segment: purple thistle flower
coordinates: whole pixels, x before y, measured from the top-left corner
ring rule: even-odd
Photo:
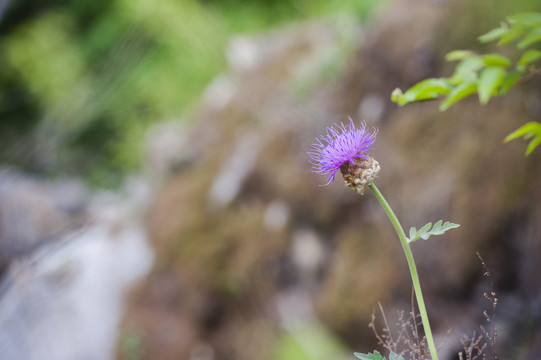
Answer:
[[[377,129],[374,128],[372,134],[366,130],[366,125],[363,121],[360,128],[356,129],[352,119],[348,116],[350,124],[345,126],[342,122],[339,126],[332,126],[327,128],[327,134],[316,139],[316,143],[312,144],[312,151],[307,152],[311,159],[312,168],[312,172],[324,175],[328,174],[327,183],[320,186],[325,186],[334,182],[336,174],[342,165],[347,162],[354,165],[354,158],[366,159],[371,147],[376,139]]]

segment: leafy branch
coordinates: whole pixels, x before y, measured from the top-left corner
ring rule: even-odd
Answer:
[[[530,12],[517,14],[509,17],[501,25],[478,38],[483,43],[496,41],[499,47],[515,41],[518,49],[522,51],[521,56],[514,62],[509,58],[498,53],[480,54],[467,50],[457,50],[449,52],[445,57],[447,61],[458,61],[452,76],[447,78],[432,78],[426,79],[416,84],[404,92],[398,88],[392,92],[391,100],[400,106],[404,106],[413,102],[428,100],[441,99],[440,111],[444,111],[457,102],[477,92],[480,104],[487,104],[492,97],[504,95],[517,84],[528,79],[532,76],[541,74],[541,69],[535,66],[541,59],[541,51],[534,49],[526,49],[537,43],[541,42],[541,13]],[[505,142],[521,137],[532,139],[527,148],[526,155],[530,154],[541,142],[541,123],[533,122],[525,125],[506,137]]]
[[[438,220],[432,227],[432,222],[428,223],[418,230],[414,227],[410,227],[408,242],[411,243],[419,239],[427,240],[433,235],[443,235],[446,231],[455,228],[457,228],[461,225],[446,221],[444,224],[442,220]]]

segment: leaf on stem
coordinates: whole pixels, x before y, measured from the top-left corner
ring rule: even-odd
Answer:
[[[446,221],[444,224],[442,220],[438,220],[432,227],[431,221],[418,230],[414,227],[411,227],[410,229],[408,242],[410,243],[415,241],[419,239],[427,240],[430,236],[435,235],[441,235],[447,231],[454,228],[457,228],[461,225]]]
[[[453,76],[448,80],[452,83],[456,85],[466,82],[476,82],[478,77],[477,72],[485,66],[484,59],[477,55],[473,54],[462,59],[456,67]]]
[[[506,73],[505,77],[501,85],[500,92],[501,96],[502,95],[508,92],[517,82],[524,74],[524,72],[522,71],[513,71]]]
[[[365,360],[386,360],[378,351],[374,351],[372,354],[368,353],[367,354],[359,353],[355,352],[354,354],[358,359]]]
[[[444,111],[448,109],[451,105],[464,98],[476,92],[478,86],[476,82],[465,82],[452,89],[450,93],[440,105],[440,111]]]
[[[518,49],[523,49],[537,42],[541,41],[541,27],[538,27],[533,29],[527,34],[524,37],[517,45]]]
[[[529,155],[541,142],[541,124],[536,122],[529,122],[524,125],[507,136],[504,140],[504,142],[508,142],[517,138],[522,137],[526,140],[532,139],[528,145],[526,150],[525,155]]]
[[[522,12],[524,13],[520,13],[507,17],[508,22],[513,25],[536,26],[541,26],[541,13],[533,12]]]
[[[483,61],[486,66],[500,66],[507,67],[511,65],[511,60],[505,56],[496,53],[492,53],[490,54],[486,54],[482,56]]]
[[[446,79],[434,78],[429,78],[418,83],[409,89],[404,93],[399,89],[394,90],[391,96],[391,100],[402,106],[406,105],[412,102],[434,99],[437,99],[440,95],[449,93],[452,88],[451,84]]]
[[[541,58],[541,51],[537,50],[527,50],[521,57],[517,64],[517,65],[522,66],[524,66],[536,61]]]
[[[467,50],[455,50],[450,52],[445,55],[445,60],[449,62],[454,61],[458,61],[463,59],[467,57],[473,56],[476,54],[471,51]]]
[[[498,46],[502,46],[518,38],[524,34],[526,30],[523,28],[513,28],[501,37],[497,44]]]
[[[496,40],[507,34],[509,32],[509,28],[505,26],[501,26],[501,27],[496,28],[489,31],[489,32],[478,37],[478,40],[483,43],[484,43]]]
[[[501,66],[488,66],[482,70],[480,76],[479,80],[478,91],[479,99],[481,104],[487,104],[491,97],[497,95],[497,91],[499,87],[503,82],[505,78],[506,74],[505,69]]]

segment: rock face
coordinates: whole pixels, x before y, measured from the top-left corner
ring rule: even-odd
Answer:
[[[153,257],[141,219],[141,214],[136,212],[143,204],[134,203],[134,192],[129,201],[119,195],[89,195],[77,180],[49,183],[5,170],[0,173],[0,220],[1,224],[0,241],[3,271],[0,284],[0,359],[68,360],[75,359],[114,359],[119,326],[127,293],[151,268]]]
[[[73,230],[81,225],[83,209],[85,205],[86,195],[80,183],[68,180],[56,185],[45,184],[37,179],[33,179],[8,169],[1,169],[0,174],[0,247],[0,273],[4,271],[11,261],[19,256],[30,253],[38,247],[53,238],[61,236],[71,229]]]
[[[450,50],[443,44],[446,4],[441,2],[403,1],[393,5],[364,33],[351,22],[344,31],[345,20],[313,23],[234,40],[228,54],[232,68],[213,83],[203,99],[184,152],[191,155],[190,163],[171,173],[148,212],[148,227],[159,258],[157,267],[133,302],[124,327],[140,334],[140,355],[149,359],[205,358],[236,359],[274,359],[285,334],[296,333],[284,318],[297,317],[306,325],[320,320],[341,342],[341,351],[371,350],[375,340],[366,325],[379,300],[386,308],[410,310],[411,287],[405,260],[391,225],[371,194],[360,197],[340,183],[319,187],[325,180],[311,173],[306,151],[327,126],[353,116],[357,123],[364,119],[380,129],[373,154],[382,167],[377,183],[406,228],[444,219],[463,225],[443,237],[416,243],[414,249],[431,316],[444,359],[451,359],[461,348],[460,339],[485,322],[481,310],[492,307],[483,297],[492,280],[500,298],[496,320],[501,328],[498,351],[504,355],[519,342],[525,358],[535,359],[540,353],[538,328],[525,326],[529,318],[539,323],[540,287],[534,279],[541,268],[540,151],[525,158],[523,143],[501,144],[503,137],[529,119],[539,119],[540,112],[527,104],[530,97],[539,98],[539,89],[529,84],[482,108],[474,98],[440,113],[435,102],[398,108],[388,100],[393,87],[407,87],[427,76],[443,73],[443,53]],[[492,274],[488,280],[476,252],[482,255]],[[516,328],[529,329],[517,339]],[[344,39],[344,33],[356,36]]]

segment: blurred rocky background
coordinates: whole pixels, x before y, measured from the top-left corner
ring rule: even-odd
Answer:
[[[540,359],[541,350],[541,222],[541,151],[524,157],[525,143],[501,144],[504,137],[523,123],[541,118],[541,80],[533,79],[484,107],[473,97],[440,114],[434,101],[399,108],[388,99],[394,87],[405,88],[428,76],[447,76],[453,67],[444,62],[444,54],[454,49],[495,50],[476,41],[476,37],[496,26],[507,15],[522,11],[541,11],[538,1],[392,0],[382,3],[371,1],[149,1],[4,1],[0,3],[0,159],[0,359],[126,359],[260,360],[351,359],[353,351],[369,352],[378,346],[368,324],[380,301],[393,326],[397,311],[411,311],[411,286],[403,254],[391,224],[371,194],[360,197],[339,182],[323,188],[324,178],[311,173],[306,153],[314,139],[331,124],[353,118],[380,129],[373,154],[383,167],[377,182],[406,228],[441,219],[463,225],[445,236],[414,244],[414,249],[441,359],[457,359],[462,339],[487,324],[482,311],[493,307],[482,295],[493,287],[499,300],[494,318],[498,329],[497,350],[500,359]],[[486,278],[477,250],[492,273]]]

